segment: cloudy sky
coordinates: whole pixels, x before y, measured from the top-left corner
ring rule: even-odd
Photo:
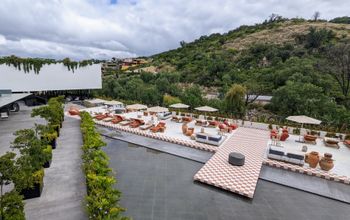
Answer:
[[[243,24],[249,24],[260,23],[272,13],[276,13],[286,17],[298,17],[310,18],[315,11],[321,11],[321,18],[327,19],[350,14],[350,3],[346,0],[210,0],[0,0],[0,56],[13,54],[26,57],[39,57],[60,58],[69,57],[76,59],[123,57],[128,57],[142,55],[150,55],[178,47],[181,40],[188,42],[201,36],[219,32],[224,33]]]

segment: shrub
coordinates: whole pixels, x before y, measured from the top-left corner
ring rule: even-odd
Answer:
[[[325,136],[328,137],[332,138],[337,136],[336,135],[334,132],[327,132]]]
[[[10,219],[19,220],[25,220],[24,207],[23,200],[22,202],[23,197],[21,195],[20,196],[16,190],[12,190],[12,191],[6,193],[2,196],[1,201],[1,206],[0,219],[7,220],[12,220]]]
[[[87,191],[86,202],[89,218],[98,220],[121,219],[129,219],[126,217],[122,217],[121,214],[124,210],[118,203],[120,199],[120,192],[112,187],[116,183],[116,179],[112,175],[112,170],[109,166],[109,159],[105,152],[103,152],[100,148],[106,145],[103,141],[99,133],[95,131],[94,123],[91,116],[87,112],[83,112],[80,114],[81,120],[81,129],[83,136],[83,167],[86,177]]]

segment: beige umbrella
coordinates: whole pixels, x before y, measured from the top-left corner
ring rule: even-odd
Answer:
[[[173,104],[168,107],[181,109],[189,108],[189,105],[188,105],[181,103],[175,103],[177,104]]]
[[[114,100],[111,101],[105,101],[104,104],[107,105],[112,105],[110,106],[116,105],[120,105],[124,103]]]
[[[169,111],[168,108],[157,106],[153,107],[151,107],[147,109],[147,111],[156,113],[167,112]]]
[[[147,106],[146,105],[138,104],[131,104],[133,105],[128,105],[127,104],[126,109],[137,110],[147,109]]]
[[[214,112],[218,111],[218,109],[208,106],[203,106],[195,108],[195,110],[205,112]],[[205,117],[206,119],[206,115],[205,113]]]
[[[297,116],[290,116],[286,118],[287,120],[299,123],[300,125],[301,123],[301,128],[303,128],[303,124],[313,124],[317,125],[321,124],[322,121],[315,119],[304,115],[301,115]],[[299,137],[299,142],[300,140],[300,135]]]
[[[209,106],[201,106],[203,107],[198,107],[194,109],[200,111],[205,112],[214,112],[218,111],[218,109],[213,108]]]

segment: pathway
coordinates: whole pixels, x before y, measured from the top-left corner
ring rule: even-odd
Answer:
[[[61,130],[61,134],[58,139],[57,148],[53,152],[53,160],[50,168],[45,169],[44,186],[41,197],[27,200],[25,200],[25,212],[27,220],[44,220],[48,219],[53,220],[80,220],[87,219],[83,206],[83,202],[86,191],[85,180],[81,167],[82,162],[81,159],[81,151],[82,139],[80,129],[80,121],[69,117],[66,117]]]
[[[268,131],[240,127],[235,132],[218,150],[206,164],[195,174],[194,179],[201,182],[248,197],[253,198],[254,193],[259,176],[264,157],[264,153],[267,147],[268,135]],[[241,166],[233,166],[228,163],[228,154],[233,151],[241,153],[245,155],[245,165]]]

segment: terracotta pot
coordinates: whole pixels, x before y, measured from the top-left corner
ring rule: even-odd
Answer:
[[[332,154],[330,153],[324,153],[324,157],[328,159],[331,159],[332,158]]]
[[[319,164],[322,170],[328,171],[332,169],[334,166],[333,159],[324,157],[319,161]]]
[[[182,126],[182,130],[183,134],[186,134],[188,128],[187,123],[183,123]]]
[[[319,161],[320,157],[319,158],[319,153],[314,151],[313,151],[308,154],[308,158],[307,160],[309,164],[310,167],[312,168],[316,168],[317,165]]]

